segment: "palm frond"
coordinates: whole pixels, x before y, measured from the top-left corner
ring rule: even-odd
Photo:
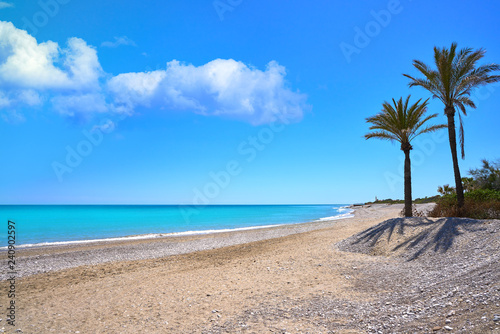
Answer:
[[[419,135],[427,133],[430,133],[449,127],[445,124],[438,124],[440,125],[435,125],[427,127],[419,131],[415,136],[415,137]]]
[[[365,139],[375,138],[393,141],[397,141],[401,143],[401,149],[405,150],[409,147],[411,150],[411,141],[417,136],[423,133],[436,131],[446,126],[442,124],[441,125],[425,126],[430,119],[437,117],[437,114],[425,116],[429,99],[422,102],[420,98],[416,103],[410,104],[410,94],[404,101],[402,97],[398,100],[392,99],[392,103],[384,101],[382,105],[382,110],[377,114],[366,119],[366,121],[372,125],[368,128],[373,131],[366,134]]]
[[[434,46],[434,61],[435,69],[419,60],[413,60],[413,66],[421,73],[423,77],[419,78],[404,74],[403,75],[410,79],[409,87],[419,86],[430,92],[433,98],[439,98],[445,106],[445,113],[448,113],[450,107],[457,108],[460,120],[459,135],[462,157],[465,158],[464,143],[464,134],[463,121],[460,114],[467,115],[466,107],[477,108],[471,98],[474,89],[487,84],[496,82],[500,82],[500,75],[493,75],[493,72],[500,70],[500,65],[494,63],[477,66],[478,62],[483,58],[486,52],[484,49],[463,48],[457,52],[457,43],[453,42],[448,50],[446,47],[439,48]]]
[[[459,112],[459,139],[461,150],[461,155],[462,159],[465,159],[464,140],[464,131],[462,118]]]
[[[375,138],[393,141],[398,141],[398,138],[395,137],[387,132],[379,131],[380,132],[375,132],[369,133],[365,135],[365,139]]]

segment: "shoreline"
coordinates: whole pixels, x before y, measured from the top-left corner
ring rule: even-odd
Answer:
[[[264,225],[254,225],[230,228],[212,228],[204,230],[192,230],[184,231],[159,233],[155,232],[149,233],[124,235],[120,236],[103,237],[92,239],[70,240],[29,243],[16,245],[16,249],[26,249],[44,247],[90,244],[99,243],[115,242],[137,240],[148,240],[169,237],[200,235],[219,233],[234,232],[250,230],[271,228],[280,226],[297,225],[334,220],[349,218],[354,217],[353,212],[355,211],[353,205],[345,205],[339,207],[339,214],[332,216],[318,218],[318,219],[299,222],[270,224]],[[5,250],[9,247],[5,246],[0,248],[0,250]],[[269,205],[273,207],[277,205]]]
[[[229,229],[216,229],[210,230],[190,231],[166,233],[154,233],[144,234],[128,235],[124,236],[94,239],[64,241],[46,242],[30,244],[22,244],[15,247],[19,249],[27,249],[60,246],[66,246],[90,244],[104,244],[104,243],[139,240],[152,240],[160,238],[164,238],[182,236],[202,235],[209,234],[244,231],[249,230],[270,228],[279,226],[290,225],[293,224],[277,224],[275,225],[254,226]],[[0,247],[0,250],[4,250],[8,247]]]
[[[162,238],[185,236],[205,235],[221,233],[235,232],[252,230],[265,229],[283,226],[289,226],[314,223],[326,222],[344,219],[353,218],[355,209],[349,209],[349,212],[339,214],[339,215],[320,218],[316,220],[297,223],[289,223],[266,225],[249,226],[245,227],[215,229],[186,231],[166,233],[154,233],[130,235],[115,237],[93,239],[62,241],[36,243],[32,244],[25,244],[17,245],[16,248],[21,249],[27,249],[44,247],[65,246],[100,243],[140,240],[152,240]],[[5,250],[8,248],[6,247],[0,247],[0,250]]]
[[[350,211],[335,216],[322,218],[312,221],[300,223],[269,225],[216,230],[176,232],[167,234],[147,234],[113,238],[27,245],[20,245],[15,248],[18,249],[17,258],[19,262],[18,278],[70,269],[81,266],[97,265],[119,261],[135,261],[153,259],[244,244],[254,242],[284,237],[292,235],[332,227],[338,222],[355,218],[356,211],[364,207],[345,208]],[[7,279],[8,275],[0,272],[0,282]],[[381,203],[380,207],[388,206]]]

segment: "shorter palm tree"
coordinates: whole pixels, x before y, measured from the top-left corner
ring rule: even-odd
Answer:
[[[404,213],[405,217],[412,217],[411,172],[410,152],[412,149],[411,141],[416,137],[422,134],[431,132],[448,127],[444,124],[428,126],[426,123],[437,116],[437,113],[423,117],[427,110],[428,99],[421,103],[421,99],[409,107],[410,94],[403,103],[403,97],[396,101],[392,99],[393,105],[384,101],[382,111],[376,115],[366,119],[367,123],[371,123],[370,130],[376,130],[366,134],[364,139],[377,138],[392,141],[398,141],[401,145],[401,150],[405,153],[404,176],[404,192],[405,204]]]

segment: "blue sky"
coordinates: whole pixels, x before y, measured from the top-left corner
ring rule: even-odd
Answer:
[[[412,94],[412,101],[430,96],[420,88],[407,88],[408,81],[401,73],[417,75],[410,62],[416,58],[432,64],[433,46],[448,46],[455,40],[460,47],[486,48],[485,63],[500,62],[499,23],[500,4],[495,2],[402,0],[398,1],[262,1],[258,0],[148,1],[43,0],[38,1],[0,1],[0,153],[2,157],[0,204],[130,203],[137,204],[226,204],[348,203],[403,197],[402,154],[397,144],[362,138],[369,128],[364,119],[379,112],[383,101]],[[500,85],[480,89],[473,98],[478,107],[465,118],[466,159],[460,161],[462,174],[479,165],[482,158],[499,159]],[[413,153],[413,197],[432,196],[440,184],[453,184],[453,173],[446,131],[415,140]],[[439,114],[437,122],[445,122],[442,103],[432,99],[428,111]]]

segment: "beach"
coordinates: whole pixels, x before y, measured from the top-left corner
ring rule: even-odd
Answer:
[[[75,245],[30,248],[18,250],[16,289],[16,326],[8,326],[4,314],[0,326],[5,332],[40,333],[342,333],[456,332],[471,333],[498,332],[499,323],[493,318],[500,313],[499,221],[445,220],[420,218],[398,219],[403,205],[373,205],[357,207],[353,218],[231,232]],[[0,305],[4,311],[8,302],[6,293],[1,293]],[[0,283],[2,291],[8,291],[8,282],[4,280]],[[442,240],[443,244],[433,244],[434,240]]]

